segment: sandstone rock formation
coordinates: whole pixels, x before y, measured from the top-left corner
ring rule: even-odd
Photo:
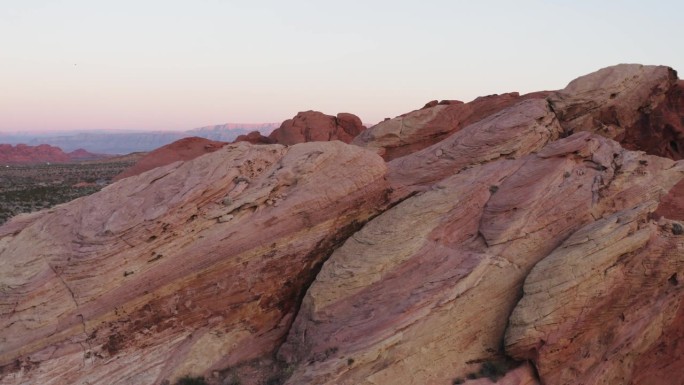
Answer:
[[[424,149],[389,162],[390,172],[389,176],[396,190],[400,192],[420,190],[430,186],[438,181],[475,165],[497,160],[522,156],[538,150],[548,142],[559,138],[563,131],[554,114],[544,99],[534,99],[521,102],[462,129],[444,140]]]
[[[302,112],[267,138],[290,146],[235,143],[189,161],[173,163],[117,182],[97,194],[42,212],[15,218],[0,228],[0,384],[156,384],[188,374],[207,376],[210,384],[261,385],[265,383],[359,385],[410,384],[526,385],[587,384],[646,384],[679,385],[684,374],[684,292],[684,218],[684,162],[679,151],[684,128],[681,83],[668,67],[619,65],[579,78],[560,91],[527,95],[505,94],[463,103],[455,101],[431,102],[424,108],[375,126],[346,145],[361,123],[352,116]],[[245,141],[265,141],[255,134]],[[312,140],[332,141],[292,144]]]
[[[326,115],[317,111],[305,111],[297,114],[293,119],[289,119],[283,122],[280,127],[272,132],[268,137],[275,143],[290,145],[306,142],[315,141],[322,141],[339,140],[349,144],[355,137],[365,129],[360,120],[356,115],[345,113],[340,113],[335,116]]]
[[[664,216],[667,218],[675,220],[680,220],[684,221],[684,180],[673,187],[667,195],[661,199],[660,204],[656,210],[656,214],[660,216]]]
[[[58,147],[51,146],[46,144],[42,144],[37,146],[30,146],[23,144],[19,144],[15,146],[8,144],[0,144],[0,165],[34,164],[43,163],[65,163],[78,161],[99,159],[105,157],[104,155],[93,154],[81,149],[66,153]]]
[[[181,139],[150,152],[138,160],[136,164],[125,170],[114,178],[115,181],[132,176],[137,175],[149,170],[179,161],[186,161],[191,160],[202,155],[216,151],[225,145],[225,142],[219,142],[197,137],[189,137]]]
[[[684,378],[681,343],[682,339],[682,287],[679,282],[684,264],[684,245],[681,234],[672,234],[676,222],[665,220],[656,223],[648,220],[648,213],[654,209],[654,202],[646,202],[635,207],[622,210],[588,225],[575,233],[534,268],[525,281],[523,298],[513,312],[506,338],[506,350],[515,358],[533,360],[541,377],[549,384],[669,384]]]
[[[624,150],[615,142],[585,132],[550,143],[535,154],[516,159],[505,159],[466,169],[434,184],[432,188],[408,199],[371,221],[331,256],[308,291],[287,342],[279,351],[288,361],[301,363],[288,384],[379,384],[383,383],[442,384],[479,370],[480,363],[502,359],[501,338],[527,272],[571,234],[594,219],[647,202],[653,206],[677,181],[684,178],[684,163]]]
[[[643,150],[651,154],[678,159],[684,158],[684,124],[681,117],[684,110],[684,87],[682,81],[678,81],[676,72],[669,67],[659,66],[645,66],[637,64],[623,64],[603,69],[570,82],[566,88],[548,97],[564,128],[570,133],[583,130],[594,132],[621,142],[626,148]]]
[[[489,116],[505,108],[527,99],[542,99],[549,93],[539,92],[521,96],[516,92],[497,95],[492,95],[478,98],[468,103],[457,101],[432,101],[426,104],[423,108],[380,123],[365,131],[354,140],[353,144],[378,151],[387,160],[391,160],[417,151],[439,142],[460,129]]]
[[[320,264],[332,248],[382,207],[386,198],[385,165],[381,158],[364,150],[337,142],[303,144],[287,148],[280,146],[229,145],[213,153],[185,163],[177,162],[112,184],[100,192],[25,219],[12,220],[2,228],[0,240],[0,383],[75,384],[155,384],[187,374],[203,374],[272,352],[285,335],[297,309],[297,300]]]

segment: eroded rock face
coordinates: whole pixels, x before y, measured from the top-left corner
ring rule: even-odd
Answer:
[[[299,364],[288,384],[382,384],[386,383],[443,384],[477,371],[482,361],[497,361],[504,352],[500,350],[503,333],[527,272],[571,234],[597,218],[647,202],[653,206],[684,174],[684,164],[623,149],[615,142],[586,132],[550,143],[536,154],[517,159],[504,159],[464,170],[435,184],[429,190],[409,198],[371,221],[333,253],[309,289],[286,343],[280,350],[281,357]]]
[[[574,80],[564,89],[550,96],[549,99],[563,126],[569,133],[586,130],[614,139],[622,143],[626,148],[642,150],[652,154],[681,160],[684,155],[684,123],[681,118],[684,113],[684,88],[678,79],[675,71],[666,66],[647,66],[636,64],[623,64],[605,68]]]
[[[684,181],[677,184],[671,189],[667,195],[662,198],[660,203],[656,211],[656,215],[663,216],[669,219],[684,221]]]
[[[588,225],[575,233],[558,248],[536,265],[525,281],[523,297],[514,310],[506,336],[506,351],[515,358],[533,360],[544,384],[680,384],[682,376],[682,350],[678,346],[682,339],[681,309],[682,287],[679,282],[684,270],[684,245],[681,235],[673,234],[673,222],[664,219],[657,223],[648,220],[648,214],[655,208],[653,201],[618,212]]]
[[[120,181],[91,196],[6,224],[0,232],[0,384],[155,384],[187,374],[203,374],[273,352],[286,333],[296,310],[299,296],[331,249],[384,206],[387,194],[386,167],[380,156],[337,141],[290,146],[253,146],[244,143],[231,145],[185,163],[178,162]]]
[[[647,109],[643,110],[635,127],[626,131],[625,137],[621,142],[625,148],[640,149],[652,154],[679,160],[684,158],[684,81],[680,80],[665,93],[665,98],[651,110]]]
[[[353,144],[375,150],[389,161],[423,149],[441,141],[450,135],[467,126],[526,99],[542,99],[547,95],[546,91],[521,96],[516,92],[480,97],[468,103],[457,101],[432,101],[426,104],[423,108],[380,123],[370,128],[354,139]]]
[[[216,151],[225,145],[225,142],[219,142],[197,137],[187,137],[179,140],[159,148],[147,154],[137,161],[136,164],[125,170],[114,178],[115,181],[132,176],[137,175],[155,168],[163,166],[179,161],[186,161],[194,159],[202,155]]]
[[[281,126],[269,135],[269,139],[276,143],[288,145],[313,141],[325,141],[338,140],[349,144],[353,139],[365,129],[360,120],[356,115],[345,113],[340,113],[335,116],[326,115],[317,111],[305,111],[297,114],[293,119],[289,119],[283,122]]]

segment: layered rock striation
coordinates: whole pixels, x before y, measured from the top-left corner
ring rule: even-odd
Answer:
[[[412,153],[430,146],[443,140],[452,134],[501,110],[528,99],[543,99],[549,92],[540,92],[523,95],[514,92],[498,95],[491,95],[478,98],[468,103],[455,100],[432,101],[426,104],[423,108],[380,123],[365,131],[354,139],[353,144],[368,148],[376,151],[389,161]]]
[[[185,163],[177,162],[118,182],[97,193],[22,220],[14,220],[5,225],[0,242],[0,331],[1,383],[73,384],[78,383],[156,384],[188,374],[200,375],[272,352],[283,339],[296,312],[298,300],[331,249],[381,209],[387,197],[386,167],[380,156],[337,142],[302,144],[286,148],[282,146],[229,145],[213,153]]]
[[[47,211],[15,218],[0,229],[0,384],[161,384],[188,375],[204,375],[210,384],[473,384],[679,384],[684,371],[682,291],[684,244],[681,204],[684,163],[680,155],[682,125],[681,84],[672,68],[658,66],[617,65],[577,79],[562,90],[521,96],[514,94],[492,96],[466,104],[458,102],[429,103],[425,108],[374,126],[359,136],[360,120],[306,112],[282,124],[276,144],[234,143],[188,161],[172,163],[119,181],[96,194]],[[267,143],[255,134],[245,141]]]

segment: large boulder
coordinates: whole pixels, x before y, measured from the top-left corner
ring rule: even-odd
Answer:
[[[253,131],[246,134],[240,135],[236,138],[234,142],[247,142],[253,144],[274,144],[274,141],[268,137],[264,136],[261,132],[257,131]]]
[[[347,143],[349,143],[365,129],[360,120],[357,116],[349,113],[340,113],[335,116],[327,115],[317,111],[307,111],[298,113],[294,118],[284,121],[279,128],[275,130],[269,135],[269,139],[276,143],[287,145],[313,141],[323,141],[338,140]]]

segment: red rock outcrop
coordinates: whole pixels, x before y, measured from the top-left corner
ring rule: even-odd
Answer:
[[[179,140],[150,152],[141,158],[132,166],[125,170],[114,178],[115,181],[132,176],[137,175],[155,168],[163,166],[179,161],[186,161],[194,159],[202,155],[216,151],[228,143],[213,141],[198,137],[187,137]]]
[[[5,165],[48,163],[65,163],[78,161],[99,159],[105,157],[104,155],[93,154],[81,149],[76,150],[67,154],[58,147],[51,146],[46,144],[42,144],[37,146],[30,146],[23,144],[19,144],[15,146],[7,144],[0,144],[0,164]]]
[[[326,115],[317,111],[306,111],[304,112],[299,112],[293,119],[289,119],[283,122],[279,128],[275,130],[269,135],[269,139],[276,143],[287,145],[291,145],[299,143],[315,141],[324,141],[339,140],[346,143],[350,143],[353,139],[365,129],[360,120],[357,116],[349,113],[339,113],[335,116]]]
[[[264,136],[258,131],[253,131],[244,135],[240,135],[236,138],[234,142],[247,142],[253,144],[274,144],[274,141],[268,137]]]
[[[94,194],[29,217],[13,219],[0,229],[0,367],[0,383],[71,384],[156,384],[188,374],[201,375],[273,352],[286,333],[297,309],[297,300],[330,250],[383,206],[386,198],[385,163],[376,154],[338,142],[300,144],[292,147],[234,144],[188,162],[177,162],[115,183]]]
[[[380,123],[370,128],[354,139],[353,144],[378,151],[387,161],[392,160],[423,149],[439,142],[460,129],[524,100],[531,99],[542,99],[547,96],[549,92],[538,92],[521,96],[516,92],[503,94],[480,97],[468,103],[464,103],[460,101],[432,101],[426,104],[423,108]]]
[[[71,161],[89,161],[112,157],[110,155],[96,154],[91,153],[83,149],[78,149],[71,152],[67,153],[67,155]]]
[[[642,150],[652,154],[681,160],[684,155],[684,123],[681,117],[684,110],[684,89],[674,70],[664,66],[647,66],[636,64],[623,64],[605,68],[574,80],[564,89],[548,97],[566,132],[591,131],[616,140],[623,144],[625,148]]]

